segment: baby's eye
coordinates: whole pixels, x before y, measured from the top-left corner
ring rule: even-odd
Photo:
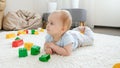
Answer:
[[[50,25],[53,25],[52,21],[51,23],[50,21]]]

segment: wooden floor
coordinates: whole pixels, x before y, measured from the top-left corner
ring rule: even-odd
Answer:
[[[120,28],[107,27],[94,27],[93,31],[96,33],[99,33],[111,35],[120,36]]]

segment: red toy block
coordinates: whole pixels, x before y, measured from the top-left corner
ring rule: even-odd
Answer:
[[[23,45],[23,40],[16,40],[12,42],[12,47],[17,47]]]
[[[27,33],[25,34],[28,34],[28,30],[23,30]]]

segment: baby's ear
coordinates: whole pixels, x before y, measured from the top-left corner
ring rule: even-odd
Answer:
[[[62,30],[64,33],[66,31],[66,27],[63,27]]]
[[[64,27],[62,27],[62,31],[64,31]]]

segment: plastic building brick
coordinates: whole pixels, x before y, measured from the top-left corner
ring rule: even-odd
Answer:
[[[17,47],[23,45],[23,40],[16,40],[12,42],[12,47]]]
[[[30,50],[33,45],[34,44],[30,42],[26,42],[25,41],[24,46],[27,50]]]
[[[31,55],[38,55],[40,52],[40,46],[34,45],[33,47],[32,45],[31,51]]]
[[[16,37],[15,33],[9,33],[11,34],[6,34],[6,39],[8,39]]]
[[[19,57],[24,57],[28,56],[27,49],[25,48],[19,48]]]
[[[31,34],[34,34],[35,32],[34,28],[32,31],[31,29]]]
[[[24,30],[24,33],[25,31],[27,35],[28,34],[28,30]]]
[[[112,68],[120,68],[120,63],[115,63],[117,64],[114,64]]]
[[[36,32],[33,34],[38,35],[39,34],[38,31],[34,31]]]
[[[20,38],[18,37],[16,37],[15,40],[20,40]]]
[[[43,30],[41,27],[40,32],[44,32],[44,28]]]
[[[17,35],[24,34],[26,33],[22,30],[19,30],[17,34]]]
[[[19,30],[17,34],[17,35],[24,34],[28,34],[28,30]]]
[[[39,58],[40,61],[44,62],[48,62],[48,61],[50,58],[50,54],[45,54],[40,57]]]

